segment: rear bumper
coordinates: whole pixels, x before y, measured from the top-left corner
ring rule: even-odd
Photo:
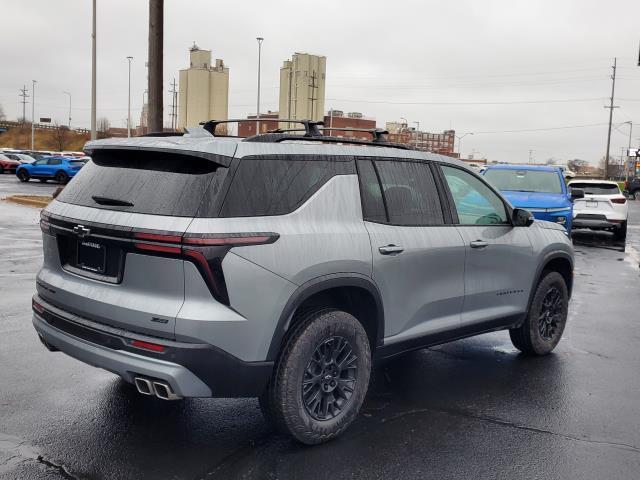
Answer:
[[[624,220],[622,219],[610,219],[603,215],[594,215],[589,218],[583,218],[579,215],[573,219],[573,228],[605,229],[609,229],[619,227]]]
[[[245,362],[211,345],[179,342],[141,335],[104,325],[66,312],[52,305],[35,295],[34,300],[45,309],[41,312],[34,310],[33,325],[40,337],[49,345],[83,362],[113,372],[132,384],[137,375],[165,380],[180,397],[246,397],[257,396],[264,390],[271,374],[273,362]],[[134,347],[130,344],[135,339],[164,346],[164,352],[153,352]]]

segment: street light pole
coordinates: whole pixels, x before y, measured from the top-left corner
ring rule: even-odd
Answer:
[[[68,128],[71,129],[71,108],[71,93],[65,91],[62,93],[68,95],[69,99],[69,106],[68,123]]]
[[[459,158],[462,159],[461,144],[462,139],[466,136],[469,135],[473,135],[474,133],[472,132],[468,132],[460,136],[456,135],[456,138],[458,138],[458,148]]]
[[[125,58],[128,60],[128,105],[127,128],[127,136],[131,138],[131,62],[133,59],[132,55]]]
[[[92,17],[92,64],[91,105],[91,140],[95,140],[97,138],[96,125],[96,0],[93,0]]]
[[[416,125],[415,138],[415,145],[417,149],[418,143],[419,125],[420,124],[419,121],[415,121],[411,123],[417,124]]]
[[[32,80],[32,112],[31,135],[31,150],[35,150],[35,86],[37,82],[34,80]]]
[[[258,43],[258,61],[257,84],[257,105],[256,120],[257,118],[256,127],[256,134],[260,134],[260,94],[261,72],[261,46],[264,39],[263,37],[257,37],[256,39]]]
[[[627,156],[627,161],[625,167],[625,179],[628,180],[629,172],[629,164],[630,152],[632,140],[633,122],[631,121],[627,121],[623,123],[629,124],[630,128],[628,145]]]

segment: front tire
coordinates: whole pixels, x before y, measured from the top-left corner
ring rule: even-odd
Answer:
[[[62,171],[58,171],[55,175],[55,180],[60,184],[66,184],[69,180],[69,176],[66,172]]]
[[[336,437],[346,430],[357,416],[368,389],[371,366],[371,355],[368,337],[362,325],[351,315],[343,311],[332,309],[323,309],[307,313],[300,321],[286,343],[280,357],[269,385],[260,398],[260,405],[265,416],[281,430],[301,442],[309,445],[323,443]]]
[[[17,172],[17,176],[20,181],[23,182],[28,182],[30,178],[30,176],[28,172],[24,170],[21,170]]]
[[[564,279],[560,273],[551,271],[544,274],[537,287],[526,318],[521,326],[509,330],[511,341],[516,348],[527,355],[545,355],[551,352],[559,343],[566,325],[568,310],[568,289]]]

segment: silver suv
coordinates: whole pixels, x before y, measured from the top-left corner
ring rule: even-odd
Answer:
[[[383,142],[380,131],[372,131],[374,141],[326,136],[314,122],[304,122],[304,135],[281,130],[244,139],[213,136],[217,122],[210,122],[181,136],[99,140],[86,145],[92,159],[42,213],[44,264],[37,277],[37,293],[33,298],[33,324],[45,346],[117,374],[143,394],[169,400],[185,397],[258,397],[265,417],[303,443],[317,444],[338,436],[355,419],[366,395],[372,363],[409,351],[487,332],[508,329],[514,345],[525,354],[545,355],[556,347],[565,326],[573,276],[573,249],[562,226],[534,219],[527,211],[513,208],[496,190],[457,160]]]

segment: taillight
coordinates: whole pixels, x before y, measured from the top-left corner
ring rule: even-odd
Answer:
[[[40,314],[42,314],[45,312],[45,308],[38,302],[34,299],[32,299],[32,306],[33,310],[34,310]]]
[[[158,233],[136,232],[134,236],[134,244],[137,249],[164,254],[180,256],[186,260],[193,262],[201,274],[214,298],[225,305],[229,305],[229,299],[222,267],[222,261],[229,249],[234,247],[269,244],[275,242],[280,236],[276,233],[252,233],[214,234],[199,234],[189,233],[182,235],[177,235],[173,233]]]
[[[44,212],[41,212],[40,219],[40,227],[42,232],[44,233],[51,234],[51,225],[49,221],[48,220],[48,216],[45,215]]]
[[[623,197],[619,198],[615,198],[611,199],[611,202],[617,204],[625,204],[627,200]]]

